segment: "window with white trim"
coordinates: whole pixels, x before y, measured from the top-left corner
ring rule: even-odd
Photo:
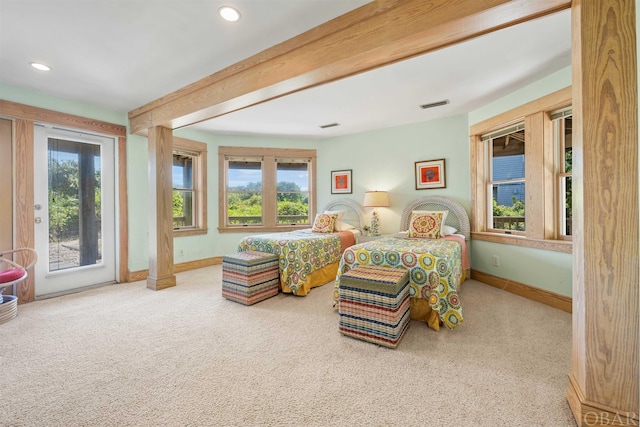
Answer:
[[[257,230],[266,231],[282,231],[300,228],[309,228],[315,212],[315,174],[316,150],[281,149],[277,148],[219,147],[220,178],[219,183],[220,215],[219,230],[223,232],[241,232]]]

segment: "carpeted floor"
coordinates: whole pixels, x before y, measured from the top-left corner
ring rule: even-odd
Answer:
[[[471,280],[464,283],[460,293],[465,322],[454,330],[433,331],[424,324],[413,321],[398,348],[393,350],[343,336],[338,331],[338,316],[331,305],[333,283],[312,290],[306,298],[282,294],[248,307],[221,298],[221,266],[177,274],[179,286],[157,292],[146,289],[145,282],[109,286],[19,306],[18,317],[0,326],[0,426],[503,426],[575,426],[565,395],[570,361],[571,315]]]

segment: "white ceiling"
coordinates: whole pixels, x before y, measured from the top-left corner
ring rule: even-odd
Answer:
[[[127,112],[366,3],[365,0],[0,0],[0,83],[36,89],[51,94],[116,111]],[[264,134],[280,136],[323,138],[434,119],[468,112],[570,64],[570,12],[566,11],[486,35],[461,44],[386,67],[284,97],[193,126],[216,133],[235,134]],[[242,19],[235,23],[224,22],[215,13],[225,3],[241,10]],[[419,105],[445,99],[451,101],[447,106],[426,110],[420,109]],[[52,71],[45,73],[28,67],[31,60],[52,66]],[[318,126],[335,122],[341,126],[323,129]]]

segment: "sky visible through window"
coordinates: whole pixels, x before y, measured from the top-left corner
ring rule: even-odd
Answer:
[[[252,183],[261,182],[262,176],[261,170],[235,169],[229,169],[228,171],[229,187],[234,188],[232,187],[244,186],[248,183]],[[308,176],[307,172],[295,171],[286,171],[280,170],[278,173],[278,181],[293,182],[297,184],[302,191],[308,191]]]

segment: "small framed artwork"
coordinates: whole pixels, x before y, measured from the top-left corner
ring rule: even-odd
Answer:
[[[338,171],[331,171],[331,194],[352,194],[352,170],[340,170]]]
[[[438,159],[436,160],[432,160],[415,162],[416,190],[427,189],[442,188],[446,188],[445,177],[445,159]]]

